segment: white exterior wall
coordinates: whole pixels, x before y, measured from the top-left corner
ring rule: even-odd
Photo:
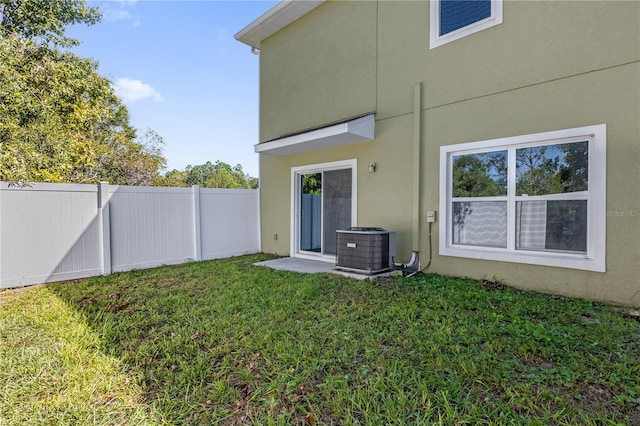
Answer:
[[[34,184],[26,188],[9,188],[6,183],[0,183],[0,288],[16,287],[85,277],[196,260],[211,259],[260,252],[258,190],[234,190],[187,188],[134,187],[99,185]]]

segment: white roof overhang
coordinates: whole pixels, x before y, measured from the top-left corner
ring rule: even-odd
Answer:
[[[296,154],[375,139],[375,122],[373,113],[365,116],[347,121],[342,123],[333,125],[255,145],[255,153],[282,156]]]
[[[262,41],[301,17],[323,3],[326,0],[283,0],[270,9],[240,31],[234,35],[235,39],[255,49],[259,50],[261,41]]]

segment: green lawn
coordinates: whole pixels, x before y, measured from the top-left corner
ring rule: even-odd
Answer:
[[[345,424],[396,425],[413,424],[617,424],[640,425],[640,323],[622,310],[596,303],[518,291],[497,285],[431,275],[405,279],[362,282],[327,274],[306,275],[251,266],[253,262],[270,258],[265,254],[124,273],[27,289],[0,292],[0,425],[61,424]]]

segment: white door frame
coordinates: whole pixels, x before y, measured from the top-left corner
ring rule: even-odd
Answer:
[[[300,236],[300,225],[301,193],[300,176],[304,174],[316,173],[333,170],[351,169],[352,175],[351,220],[351,226],[356,226],[357,220],[357,159],[339,161],[314,164],[295,167],[291,168],[291,210],[290,214],[291,222],[290,256],[294,257],[333,262],[336,260],[334,255],[327,255],[320,253],[316,254],[311,252],[301,252],[299,248]],[[324,241],[322,245],[324,251]],[[321,235],[325,235],[322,231]]]

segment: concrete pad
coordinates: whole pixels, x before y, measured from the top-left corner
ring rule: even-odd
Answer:
[[[303,273],[324,273],[332,271],[335,267],[335,263],[305,259],[288,257],[253,263],[257,266],[264,266],[269,267],[275,270],[281,270],[298,272]]]
[[[333,274],[339,275],[363,281],[366,280],[374,280],[378,278],[387,277],[392,277],[401,276],[402,272],[398,270],[394,270],[386,272],[376,274],[372,275],[357,273],[349,271],[344,271],[337,269],[333,269],[335,270],[329,271]]]
[[[304,273],[330,273],[360,280],[373,280],[379,277],[384,277],[397,276],[401,275],[401,271],[390,271],[383,273],[372,275],[364,274],[336,269],[334,263],[298,258],[287,257],[254,263],[255,266],[265,266],[277,270],[290,271]]]

